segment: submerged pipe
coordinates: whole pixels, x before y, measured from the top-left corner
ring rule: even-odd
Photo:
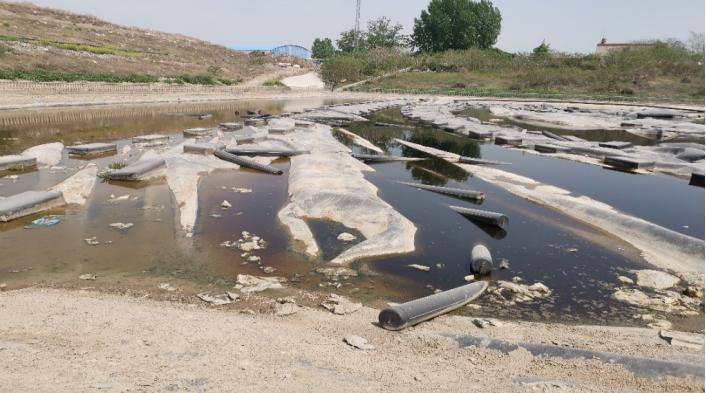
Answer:
[[[475,245],[472,250],[470,255],[471,261],[471,268],[473,273],[480,275],[484,275],[488,274],[492,271],[493,265],[492,257],[490,252],[487,247],[481,244]]]
[[[415,300],[406,303],[395,305],[381,311],[378,318],[380,326],[388,330],[400,330],[417,324],[454,310],[474,300],[482,294],[487,289],[487,282],[483,281],[479,281]]]
[[[267,156],[286,157],[290,157],[298,155],[307,154],[311,153],[307,150],[274,149],[248,148],[236,148],[227,148],[226,152],[234,155],[243,156]]]
[[[364,162],[383,162],[406,161],[420,161],[425,159],[423,158],[416,158],[396,156],[381,155],[363,154],[357,154],[355,153],[351,156]]]
[[[270,166],[258,163],[254,161],[240,157],[222,150],[216,150],[214,153],[215,156],[222,160],[234,163],[241,166],[261,171],[272,174],[280,175],[284,172],[277,168]]]
[[[546,130],[541,132],[542,134],[543,135],[549,138],[560,141],[568,141],[569,139],[551,132]]]
[[[459,164],[460,163],[478,165],[507,165],[511,163],[501,161],[487,160],[478,158],[474,158],[470,157],[460,156],[458,159]]]
[[[430,191],[442,194],[448,195],[480,201],[484,200],[485,196],[483,192],[472,190],[434,186],[422,184],[415,183],[403,182],[399,181],[398,183],[416,188]]]
[[[501,213],[475,209],[471,209],[462,207],[454,206],[448,206],[453,210],[462,215],[472,220],[479,222],[496,226],[500,228],[505,228],[508,222],[508,217]]]

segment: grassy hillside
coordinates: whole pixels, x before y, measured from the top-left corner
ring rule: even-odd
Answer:
[[[506,53],[495,49],[483,50],[451,51],[433,54],[410,54],[379,51],[362,55],[340,55],[329,60],[322,67],[322,73],[327,82],[337,82],[344,79],[351,82],[409,67],[410,72],[399,73],[390,77],[374,80],[356,88],[360,90],[374,90],[442,93],[453,94],[532,97],[610,98],[628,100],[652,99],[689,102],[704,102],[704,55],[690,52],[677,43],[659,43],[653,46],[616,52],[604,57],[594,55],[553,53],[542,56]]]
[[[272,70],[277,60],[268,55],[249,55],[233,51],[223,47],[185,36],[116,25],[88,16],[39,7],[29,4],[8,3],[0,1],[0,79],[65,80],[103,80],[108,81],[151,82],[166,78],[168,82],[206,84],[217,83],[232,84]]]

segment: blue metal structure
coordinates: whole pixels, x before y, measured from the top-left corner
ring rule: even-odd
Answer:
[[[249,52],[253,52],[257,51],[264,52],[269,52],[278,55],[285,55],[299,58],[307,60],[311,58],[311,51],[308,49],[298,45],[282,45],[278,46],[272,45],[233,45],[231,48],[238,51]]]
[[[303,59],[311,59],[311,51],[308,49],[298,45],[283,45],[272,49],[271,52],[278,55],[286,55],[295,57]]]

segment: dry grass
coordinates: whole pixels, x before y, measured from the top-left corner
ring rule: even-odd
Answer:
[[[25,71],[44,70],[66,73],[88,73],[125,75],[134,74],[149,75],[157,77],[171,77],[187,75],[210,75],[214,79],[229,83],[254,77],[272,69],[277,59],[269,55],[255,59],[248,55],[231,50],[224,47],[181,35],[164,33],[111,24],[93,17],[39,7],[29,4],[8,3],[0,1],[0,69]]]

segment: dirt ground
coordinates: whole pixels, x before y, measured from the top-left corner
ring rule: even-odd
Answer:
[[[0,387],[7,392],[106,391],[121,392],[182,391],[207,392],[234,391],[427,391],[558,392],[703,392],[703,380],[671,377],[659,378],[637,377],[625,368],[598,360],[546,358],[535,357],[524,348],[507,352],[472,346],[463,349],[443,334],[463,335],[612,352],[626,355],[684,362],[701,362],[704,352],[671,346],[650,329],[571,326],[503,321],[501,326],[480,329],[474,326],[470,318],[445,316],[400,332],[389,332],[376,326],[377,310],[366,308],[349,315],[334,315],[323,309],[301,308],[293,315],[279,317],[267,312],[253,313],[239,307],[214,308],[206,305],[173,303],[93,292],[30,288],[0,293],[0,355]],[[375,348],[366,350],[356,349],[342,341],[351,334],[365,338]],[[272,305],[276,302],[263,297],[248,300]]]

